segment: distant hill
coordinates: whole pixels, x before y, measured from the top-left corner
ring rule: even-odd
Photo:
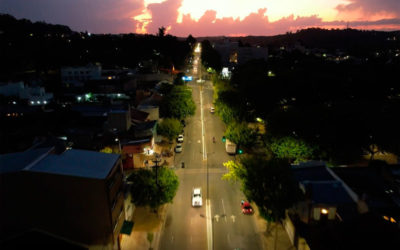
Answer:
[[[7,14],[0,14],[0,33],[13,34],[17,33],[22,35],[28,33],[33,33],[41,35],[46,34],[72,34],[73,32],[68,26],[60,25],[56,25],[50,24],[43,22],[32,22],[26,19],[19,19],[19,20],[12,16]]]
[[[234,41],[241,41],[242,44],[246,45],[268,47],[273,49],[282,46],[294,46],[295,44],[303,46],[306,48],[323,48],[329,50],[334,50],[338,49],[342,50],[363,49],[387,49],[388,47],[399,48],[400,44],[400,31],[393,31],[389,32],[381,31],[370,31],[351,29],[332,29],[330,30],[318,28],[310,28],[308,29],[300,30],[294,33],[289,32],[283,35],[269,36],[257,36],[235,37],[203,37],[195,38],[201,41],[206,39],[212,42],[217,42],[225,40]]]

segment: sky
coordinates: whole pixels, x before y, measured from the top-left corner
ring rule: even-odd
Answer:
[[[185,37],[190,34],[196,37],[213,36],[275,35],[310,27],[333,28],[343,29],[348,26],[355,29],[376,30],[400,30],[400,0],[0,0],[0,13],[12,15],[18,19],[25,18],[34,21],[44,21],[48,23],[66,25],[76,31],[87,31],[93,33],[145,33],[156,34],[159,28],[164,26],[169,34],[181,37]]]

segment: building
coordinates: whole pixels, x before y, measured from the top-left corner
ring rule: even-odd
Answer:
[[[75,86],[83,86],[83,83],[90,80],[98,80],[102,78],[102,68],[100,64],[90,64],[86,66],[76,67],[62,67],[61,70],[61,78],[62,82],[67,84],[71,84]]]
[[[348,168],[328,167],[322,162],[315,161],[292,166],[293,173],[303,193],[303,198],[292,208],[287,211],[287,215],[283,222],[284,227],[289,237],[296,249],[330,250],[339,249],[397,249],[400,232],[397,224],[390,221],[394,217],[387,216],[387,219],[378,216],[369,209],[371,203],[365,202],[361,192],[356,191],[360,186],[353,185],[344,173],[354,174],[358,172],[357,170]],[[362,175],[358,175],[357,182],[366,186],[371,185],[370,191],[378,187],[371,180],[365,179]]]
[[[111,110],[108,114],[108,126],[119,131],[125,131],[129,130],[132,124],[131,119],[131,113],[129,109],[127,110]]]
[[[231,68],[237,65],[243,64],[253,59],[263,59],[266,61],[268,57],[268,49],[263,47],[240,47],[238,42],[230,42],[226,40],[221,43],[214,44],[214,47],[221,56],[221,60],[223,67],[227,67]]]
[[[16,82],[14,83],[0,84],[0,94],[7,96],[13,96],[26,101],[28,105],[32,106],[45,105],[49,103],[53,98],[53,93],[47,93],[43,87],[37,86],[31,87],[24,84],[24,82]]]
[[[108,154],[83,150],[64,150],[64,147],[35,147],[23,152],[8,154],[0,156],[1,195],[0,219],[2,223],[1,232],[2,240],[11,238],[16,235],[33,229],[53,235],[72,242],[87,249],[120,249],[120,231],[125,219],[124,208],[123,181],[123,175],[120,155],[114,154]]]

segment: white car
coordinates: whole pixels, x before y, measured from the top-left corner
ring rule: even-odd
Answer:
[[[202,199],[201,188],[193,188],[192,193],[192,206],[195,207],[201,207],[202,205]]]
[[[178,152],[176,153],[181,152],[182,152],[182,144],[180,143],[178,143],[175,148],[175,152]]]
[[[213,107],[211,107],[210,110],[211,113],[214,113],[215,112],[215,108]]]
[[[183,142],[183,136],[184,135],[180,134],[177,139],[178,142],[181,143]]]

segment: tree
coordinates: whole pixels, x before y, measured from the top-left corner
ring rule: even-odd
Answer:
[[[184,85],[184,80],[183,82],[182,78],[184,75],[184,74],[180,72],[180,73],[177,74],[175,79],[174,80],[174,85]]]
[[[314,155],[315,150],[316,152],[316,147],[311,146],[299,139],[292,137],[286,136],[288,137],[276,138],[271,138],[269,142],[269,146],[271,150],[276,156],[277,158],[281,158],[289,159],[289,161],[293,161],[297,163],[311,159]]]
[[[161,112],[164,117],[170,117],[180,119],[184,118],[188,116],[194,115],[196,106],[192,98],[192,93],[190,88],[186,86],[174,86],[168,95],[164,98],[162,107]]]
[[[220,55],[212,46],[210,42],[207,40],[205,40],[201,42],[201,60],[203,65],[207,68],[211,67],[212,68],[218,72],[220,72],[222,68],[221,56]]]
[[[159,30],[157,35],[160,37],[164,37],[165,35],[166,28],[163,26],[158,29]]]
[[[284,218],[286,209],[292,207],[298,199],[300,194],[289,164],[286,159],[279,159],[275,158],[269,159],[259,156],[248,156],[240,158],[239,162],[228,162],[223,164],[228,168],[229,172],[223,176],[223,179],[233,181],[240,180],[243,192],[250,201],[254,201],[258,207],[261,214],[269,221],[279,221]]]
[[[142,169],[134,171],[128,178],[128,181],[132,182],[131,190],[132,198],[132,202],[136,205],[141,206],[145,206],[147,205],[154,209],[158,208],[161,205],[171,202],[176,194],[179,184],[179,180],[177,175],[171,170],[167,168],[163,167],[158,167],[158,186],[156,180],[156,172],[153,168],[152,170]]]
[[[190,33],[189,35],[186,40],[186,41],[189,45],[190,46],[193,48],[195,46],[196,40]]]
[[[223,90],[218,92],[218,96],[215,102],[217,113],[225,124],[229,124],[233,122],[243,120],[246,114],[241,96],[237,91],[231,90]]]
[[[248,127],[247,123],[243,122],[239,123],[236,122],[229,124],[225,133],[226,138],[227,138],[231,141],[239,145],[246,147],[251,147],[255,139],[256,134],[255,131]]]
[[[157,129],[157,133],[166,137],[171,141],[177,136],[178,136],[180,132],[181,132],[183,127],[180,121],[174,118],[165,118],[159,123]]]

